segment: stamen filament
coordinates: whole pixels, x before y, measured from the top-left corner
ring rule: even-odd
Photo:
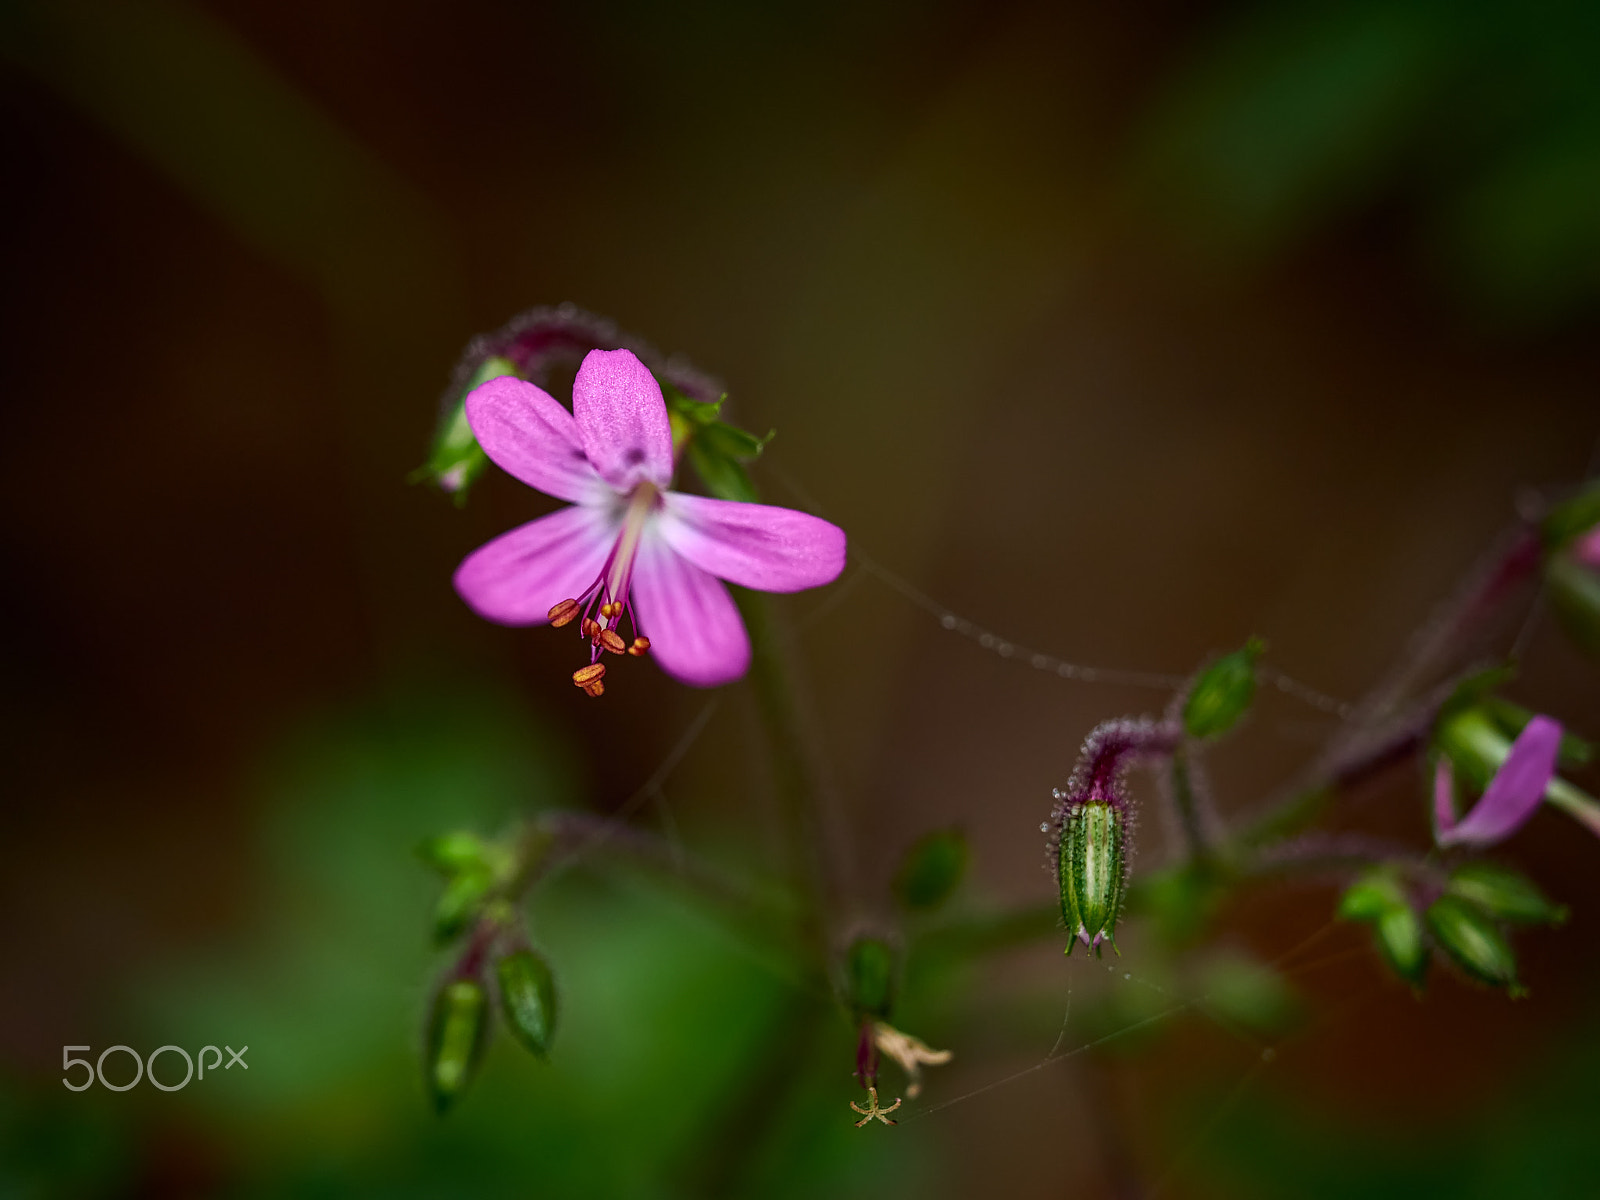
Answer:
[[[597,578],[578,598],[563,600],[548,611],[552,626],[566,625],[582,614],[580,633],[591,645],[591,664],[573,675],[574,683],[592,697],[602,695],[604,667],[600,660],[604,652],[641,656],[649,650],[650,640],[639,633],[635,621],[635,636],[630,644],[618,631],[625,613],[631,618],[628,601],[632,572],[648,518],[659,502],[659,490],[649,482],[641,482],[630,495],[619,534]]]

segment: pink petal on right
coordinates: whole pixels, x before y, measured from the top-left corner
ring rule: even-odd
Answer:
[[[1572,552],[1577,561],[1589,567],[1600,570],[1600,525],[1579,537],[1572,546]]]
[[[1448,834],[1439,836],[1440,845],[1461,844],[1484,846],[1503,840],[1522,826],[1536,811],[1554,774],[1562,732],[1561,724],[1546,716],[1538,715],[1531,719],[1518,737],[1478,803]]]
[[[471,552],[455,572],[454,585],[461,598],[480,616],[505,625],[535,625],[547,622],[549,609],[563,599],[578,597],[598,576],[617,537],[619,527],[603,510],[573,505],[509,531]]]
[[[784,593],[825,585],[840,576],[846,561],[846,535],[842,529],[820,518],[787,508],[709,498],[674,491],[666,495],[660,527],[662,536],[690,562],[719,578],[760,591]]]
[[[708,687],[728,683],[745,675],[751,659],[750,643],[737,607],[721,582],[679,556],[652,530],[641,544],[631,584],[631,596],[639,631],[651,640],[649,653],[670,676],[693,686]]]

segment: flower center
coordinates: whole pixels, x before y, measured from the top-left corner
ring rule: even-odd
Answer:
[[[638,484],[629,496],[621,530],[596,580],[577,598],[562,600],[549,610],[548,617],[553,627],[564,626],[581,616],[580,633],[591,644],[590,663],[573,673],[573,683],[594,698],[604,694],[605,663],[600,661],[604,652],[641,656],[649,650],[650,640],[640,633],[629,603],[631,576],[647,519],[659,501],[659,489],[647,480]],[[625,614],[636,633],[631,642],[624,639],[619,630]]]

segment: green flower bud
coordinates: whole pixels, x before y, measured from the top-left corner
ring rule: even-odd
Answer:
[[[463,932],[479,914],[494,885],[494,874],[486,868],[470,868],[452,876],[447,883],[435,909],[434,934],[436,941],[441,944],[447,943]]]
[[[891,947],[883,940],[863,936],[852,943],[847,954],[847,983],[851,1006],[860,1013],[886,1019],[893,1001],[895,956]]]
[[[1060,833],[1058,874],[1062,912],[1070,938],[1075,937],[1099,956],[1102,940],[1110,943],[1120,956],[1114,937],[1126,890],[1126,814],[1121,808],[1107,801],[1087,801],[1070,807],[1065,814]],[[1065,950],[1070,956],[1074,943],[1070,939]]]
[[[968,847],[964,835],[958,830],[932,831],[918,840],[908,851],[894,879],[893,888],[898,899],[906,908],[926,910],[939,906],[952,894],[964,875],[968,860]]]
[[[490,847],[480,836],[468,831],[456,831],[429,838],[418,847],[418,855],[427,864],[447,874],[475,868],[488,869],[490,865]]]
[[[508,1026],[520,1042],[541,1059],[546,1058],[553,1038],[557,1017],[557,998],[552,973],[545,959],[530,949],[520,948],[501,957],[496,966],[502,1012]]]
[[[1494,918],[1519,923],[1560,925],[1569,914],[1568,907],[1554,904],[1529,878],[1514,870],[1486,860],[1464,863],[1451,872],[1447,892],[1477,906]]]
[[[1428,926],[1439,945],[1468,974],[1486,983],[1507,987],[1513,996],[1524,994],[1517,982],[1515,955],[1491,916],[1482,909],[1458,896],[1446,893],[1433,903],[1426,913]]]
[[[1341,898],[1337,912],[1341,919],[1372,923],[1396,908],[1410,908],[1396,873],[1391,869],[1377,868],[1364,874],[1347,889]]]
[[[1256,661],[1265,648],[1261,641],[1251,638],[1242,649],[1223,656],[1206,668],[1194,683],[1184,704],[1182,716],[1185,732],[1193,738],[1215,738],[1229,731],[1246,712],[1253,700],[1256,688]]]
[[[464,1092],[477,1067],[487,1040],[486,995],[482,984],[473,979],[456,979],[445,985],[436,996],[429,1024],[427,1078],[429,1090],[439,1111],[444,1111]]]
[[[1336,915],[1343,919],[1369,923],[1373,926],[1374,943],[1382,958],[1399,977],[1419,987],[1426,974],[1427,953],[1422,934],[1422,924],[1413,908],[1397,874],[1392,869],[1378,868],[1368,872],[1349,887],[1341,899]]]
[[[483,362],[437,431],[428,461],[408,477],[411,482],[429,482],[452,496],[458,506],[464,504],[468,490],[487,465],[488,459],[476,440],[465,413],[465,395],[480,385],[492,379],[516,373],[514,364],[507,359],[492,356]]]
[[[1374,922],[1374,942],[1380,954],[1398,976],[1419,987],[1425,978],[1428,958],[1422,932],[1422,924],[1414,910],[1408,906],[1387,911]]]

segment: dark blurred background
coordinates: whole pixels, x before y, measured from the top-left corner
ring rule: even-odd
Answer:
[[[659,766],[707,701],[642,664],[594,704],[570,687],[568,642],[476,621],[448,584],[461,555],[547,503],[492,472],[464,511],[404,478],[424,458],[440,392],[465,340],[532,305],[574,300],[726,380],[734,421],[778,434],[754,478],[772,501],[814,507],[847,528],[854,546],[966,618],[1077,663],[1180,674],[1254,633],[1282,671],[1354,700],[1513,515],[1518,489],[1574,483],[1592,468],[1600,415],[1600,7],[1592,3],[574,5],[8,1],[0,11],[4,202],[3,440],[5,837],[0,838],[0,1191],[8,1195],[1588,1195],[1592,1186],[1600,845],[1547,813],[1506,848],[1576,915],[1519,943],[1532,998],[1514,1003],[1437,971],[1423,1001],[1385,977],[1357,929],[1333,929],[1280,980],[1295,1018],[1268,1041],[1192,1014],[1129,1031],[1224,956],[1270,961],[1326,925],[1331,886],[1277,888],[1234,904],[1204,959],[1170,962],[1132,925],[1115,970],[1062,963],[1058,937],[984,961],[908,1004],[905,1024],[956,1055],[922,1097],[940,1104],[1039,1061],[1066,1019],[1065,1044],[1128,1035],[893,1130],[849,1127],[851,1030],[784,1047],[793,1001],[779,979],[673,894],[598,865],[567,874],[531,910],[563,984],[564,1025],[549,1068],[500,1043],[474,1093],[442,1121],[425,1109],[415,1033],[433,970],[426,929],[435,884],[410,854],[421,835],[552,803],[613,811]],[[906,843],[930,825],[960,823],[973,843],[972,909],[1050,900],[1037,827],[1093,723],[1162,706],[1161,693],[1063,680],[987,652],[854,567],[835,588],[782,601],[795,621],[852,850],[850,903],[870,915]],[[776,865],[783,857],[744,685],[734,685],[641,821],[725,863]],[[1293,774],[1333,727],[1328,715],[1274,691],[1214,762],[1221,808],[1241,812]],[[250,1044],[249,1064],[174,1093],[61,1089],[61,1046]],[[1595,669],[1541,621],[1513,695],[1600,735]],[[1349,823],[1426,842],[1422,780],[1402,770]],[[1165,861],[1162,822],[1145,822],[1139,866]]]

